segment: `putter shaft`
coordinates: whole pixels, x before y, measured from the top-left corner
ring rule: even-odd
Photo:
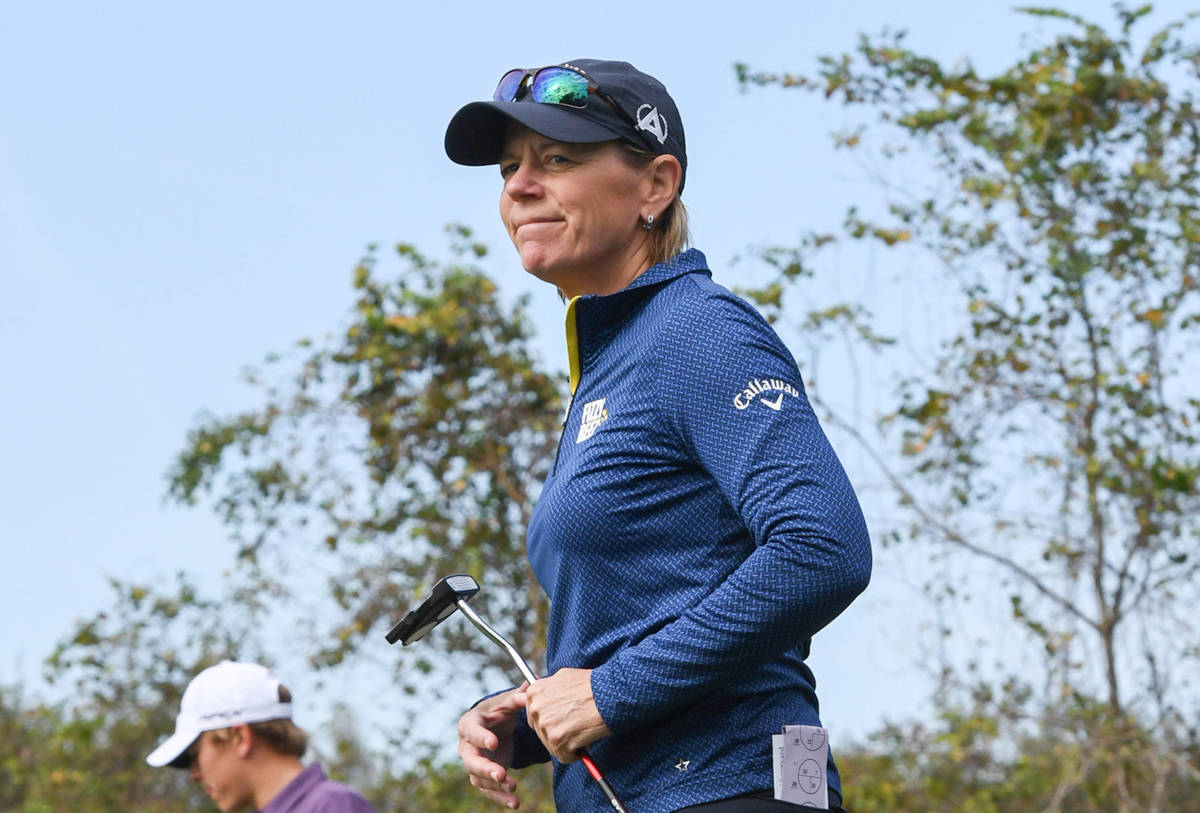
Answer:
[[[464,599],[457,599],[456,603],[459,609],[478,630],[504,650],[508,655],[526,680],[531,684],[537,681],[537,676],[511,643],[487,624],[484,620],[477,615]]]

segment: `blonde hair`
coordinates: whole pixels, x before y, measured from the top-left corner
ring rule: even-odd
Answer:
[[[654,221],[651,231],[651,258],[654,263],[664,262],[685,250],[690,242],[690,234],[687,210],[677,192],[669,207]]]

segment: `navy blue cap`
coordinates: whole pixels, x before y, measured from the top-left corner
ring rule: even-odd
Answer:
[[[675,156],[682,166],[680,192],[683,188],[687,166],[684,129],[677,107],[662,83],[623,61],[580,59],[559,64],[583,72],[626,113],[631,121],[627,121],[602,99],[590,98],[586,108],[534,102],[526,95],[516,102],[481,101],[466,104],[452,118],[445,135],[445,149],[451,160],[463,165],[480,166],[498,163],[509,121],[514,120],[545,137],[568,143],[592,143],[620,139],[641,148]]]

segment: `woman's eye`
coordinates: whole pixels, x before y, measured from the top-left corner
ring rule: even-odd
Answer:
[[[570,160],[567,156],[559,154],[552,154],[547,157],[547,163],[558,165],[564,165],[570,163]]]
[[[509,163],[504,163],[500,164],[500,173],[503,179],[507,179],[516,172],[518,166],[514,161]]]

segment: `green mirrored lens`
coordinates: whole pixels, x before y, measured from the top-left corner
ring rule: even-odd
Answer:
[[[537,72],[530,87],[530,95],[535,102],[557,104],[578,107],[585,107],[588,99],[588,81],[585,76],[565,68],[546,68]]]

